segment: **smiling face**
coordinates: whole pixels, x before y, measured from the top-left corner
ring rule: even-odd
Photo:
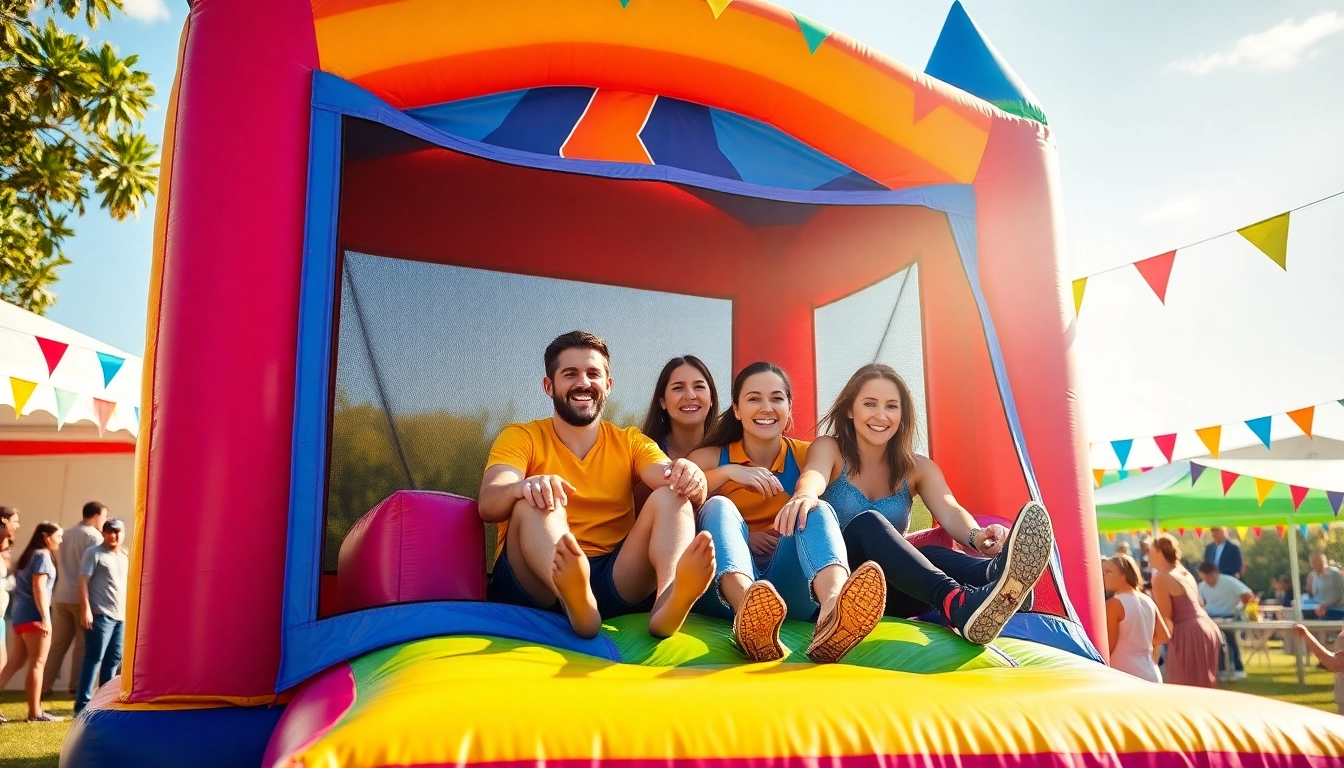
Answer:
[[[543,389],[552,398],[557,415],[568,424],[579,427],[588,426],[599,419],[612,383],[605,358],[597,350],[586,348],[570,348],[559,353],[555,377],[543,379]]]
[[[895,383],[885,378],[877,377],[865,382],[860,388],[853,405],[847,415],[853,422],[857,438],[860,442],[880,447],[886,445],[897,433],[901,424],[902,406],[900,391]]]
[[[659,403],[674,423],[695,427],[702,427],[712,408],[712,394],[705,376],[694,365],[684,364],[673,370]]]
[[[739,396],[733,406],[733,411],[742,424],[744,434],[763,440],[776,440],[781,436],[789,424],[791,412],[791,403],[786,383],[777,373],[767,371],[750,375],[743,382]]]
[[[44,543],[46,548],[50,551],[54,552],[58,550],[63,540],[63,530],[58,527],[55,531],[44,536]]]

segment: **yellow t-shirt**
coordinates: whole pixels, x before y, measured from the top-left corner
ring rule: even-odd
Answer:
[[[509,425],[497,437],[489,454],[487,466],[506,465],[519,470],[525,477],[540,474],[556,474],[569,482],[576,490],[568,492],[567,516],[570,529],[584,552],[591,556],[611,552],[628,534],[635,520],[632,491],[640,473],[649,466],[670,461],[663,451],[636,427],[622,429],[608,422],[601,422],[598,440],[582,460],[560,441],[550,417],[540,420]],[[507,523],[501,523],[499,533],[500,552],[504,546]]]
[[[770,469],[781,481],[785,491],[772,497],[763,496],[752,488],[728,480],[715,494],[730,499],[741,513],[750,531],[766,530],[772,526],[776,515],[793,494],[801,469],[806,463],[806,453],[811,443],[783,436],[780,450]],[[728,463],[749,466],[754,466],[745,451],[741,440],[728,444]],[[792,452],[792,462],[788,459]]]

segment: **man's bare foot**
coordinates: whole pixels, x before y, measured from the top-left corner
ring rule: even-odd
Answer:
[[[663,638],[672,636],[680,629],[695,602],[703,595],[714,577],[715,567],[713,544],[709,532],[701,532],[696,536],[678,561],[672,585],[658,596],[649,618],[649,633],[656,637]]]
[[[552,578],[558,596],[575,633],[584,638],[596,637],[601,627],[601,617],[589,582],[590,574],[589,563],[572,534],[566,533],[557,544],[552,571]]]

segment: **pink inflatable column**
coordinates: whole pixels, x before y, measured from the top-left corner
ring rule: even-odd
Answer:
[[[171,161],[171,197],[156,229],[159,284],[152,286],[148,360],[151,406],[143,433],[138,505],[144,523],[122,694],[131,701],[204,699],[256,704],[271,700],[278,667],[292,431],[298,294],[303,235],[311,77],[318,64],[311,7],[305,0],[195,0],[184,36]]]

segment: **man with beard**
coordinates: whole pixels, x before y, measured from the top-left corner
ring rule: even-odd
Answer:
[[[696,534],[692,504],[704,501],[706,482],[701,469],[685,459],[671,460],[636,427],[622,429],[600,418],[611,385],[610,358],[605,342],[593,334],[574,330],[556,338],[545,350],[544,392],[554,400],[554,414],[549,418],[507,426],[496,439],[489,455],[478,502],[482,520],[500,524],[500,547],[489,590],[490,600],[565,613],[578,636],[596,637],[603,617],[650,611],[649,632],[665,638],[679,630],[693,604],[706,590],[714,574],[713,546],[707,533]],[[654,491],[640,510],[634,510],[632,490],[639,479]]]

